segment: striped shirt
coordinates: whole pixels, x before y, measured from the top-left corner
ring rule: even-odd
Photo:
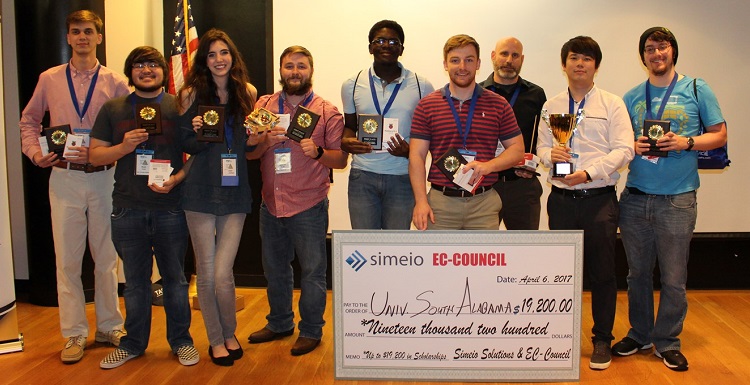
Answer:
[[[432,158],[432,162],[427,178],[429,182],[444,186],[453,186],[453,182],[446,177],[436,166],[435,161],[452,147],[458,149],[464,149],[463,139],[457,127],[454,116],[447,102],[447,86],[424,97],[417,106],[414,113],[411,136],[418,139],[426,140],[430,142],[429,150]],[[466,149],[477,153],[476,160],[484,162],[489,161],[495,157],[498,141],[511,139],[521,134],[512,109],[508,102],[502,97],[480,87],[471,127],[466,142]],[[451,99],[459,116],[464,131],[466,132],[470,100],[462,102],[456,99]],[[482,182],[480,186],[490,186],[497,181],[497,173],[489,173]]]

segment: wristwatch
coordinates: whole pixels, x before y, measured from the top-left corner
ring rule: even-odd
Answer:
[[[686,149],[686,151],[690,151],[693,147],[694,145],[694,141],[693,137],[688,137],[687,143],[688,145]]]
[[[319,159],[323,156],[324,152],[324,149],[320,146],[319,145],[317,149],[318,153],[317,156],[313,159],[317,160]]]

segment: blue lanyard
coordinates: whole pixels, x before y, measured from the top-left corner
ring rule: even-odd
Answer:
[[[369,78],[370,88],[374,105],[379,115],[385,116],[389,110],[397,95],[401,87],[402,83],[398,83],[395,88],[384,109],[381,114],[379,102],[375,88],[372,74],[372,70],[370,68],[369,73]]]
[[[279,95],[278,104],[278,108],[279,114],[283,114],[284,112],[284,106],[283,104],[284,100],[283,95]],[[300,105],[306,107],[310,103],[313,98],[314,94],[312,91],[309,96],[305,99],[303,101]]]
[[[568,88],[569,100],[569,114],[572,114],[576,113],[575,108],[575,103],[574,99],[573,99],[569,89]],[[583,109],[586,100],[585,96],[581,101],[578,108],[579,110]]]
[[[459,115],[452,100],[449,85],[445,86],[446,99],[454,118],[459,133],[462,137],[464,149],[467,149],[467,140],[471,127],[475,108],[477,103],[480,87],[475,84],[475,86],[470,104],[465,130],[463,129]]]
[[[664,110],[676,84],[678,76],[679,75],[675,72],[674,76],[663,98],[659,109],[656,118],[657,120],[661,120]],[[651,109],[651,104],[650,81],[647,80],[646,85],[646,119],[653,119]]]
[[[228,153],[230,154],[232,153],[233,137],[233,127],[234,115],[227,117],[229,118],[225,120],[224,128],[225,132],[225,139]]]
[[[516,85],[516,86],[512,96],[509,102],[512,108],[513,107],[520,93],[520,87],[521,89],[520,82]]]
[[[83,122],[84,117],[87,111],[93,96],[94,89],[97,81],[101,65],[98,65],[96,71],[92,77],[90,86],[84,103],[83,110],[80,109],[72,79],[70,72],[70,63],[66,67],[66,74],[69,90],[74,106],[79,117],[81,122]]]

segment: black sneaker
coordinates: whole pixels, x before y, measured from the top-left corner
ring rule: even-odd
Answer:
[[[610,366],[611,360],[611,350],[608,342],[600,341],[596,341],[594,344],[594,350],[591,357],[590,362],[590,368],[596,370],[602,370],[606,369]]]
[[[663,359],[664,364],[670,369],[677,371],[688,371],[688,362],[685,356],[678,350],[668,350],[661,353],[657,351],[655,353],[656,356]]]
[[[652,342],[644,345],[639,343],[633,339],[629,337],[625,337],[619,342],[612,346],[612,354],[616,356],[627,356],[631,355],[635,353],[639,350],[644,350],[651,349],[653,346]]]

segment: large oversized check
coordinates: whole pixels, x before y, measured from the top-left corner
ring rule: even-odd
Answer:
[[[579,379],[583,235],[581,231],[425,231],[334,231],[332,246],[334,278],[335,377],[341,379],[412,379],[454,381],[554,381]]]

